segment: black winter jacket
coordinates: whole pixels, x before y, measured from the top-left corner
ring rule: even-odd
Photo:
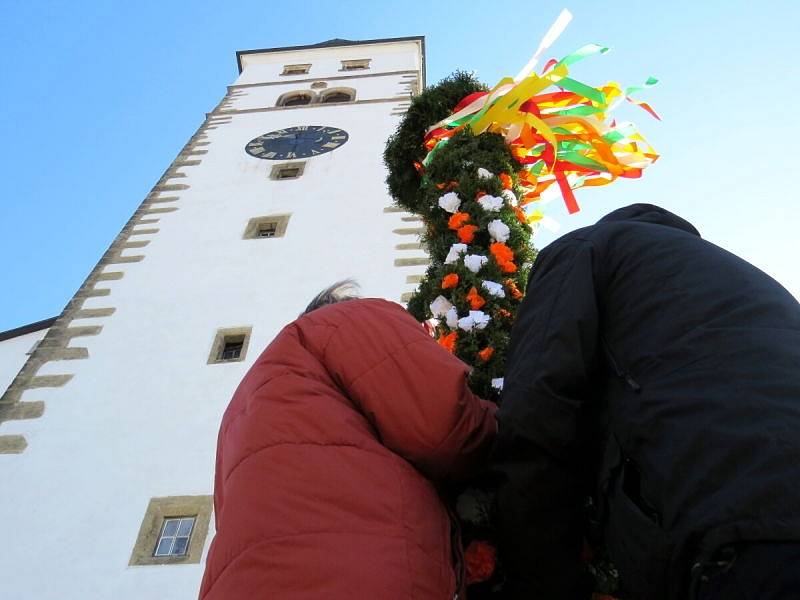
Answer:
[[[510,576],[507,598],[575,599],[582,539],[587,535],[585,497],[592,494],[598,503],[605,543],[631,599],[686,599],[691,568],[725,544],[741,540],[800,540],[800,305],[781,285],[749,263],[704,240],[690,223],[654,205],[638,204],[612,212],[596,224],[565,235],[540,252],[512,335],[494,458],[495,469],[505,475],[497,499],[505,563]]]

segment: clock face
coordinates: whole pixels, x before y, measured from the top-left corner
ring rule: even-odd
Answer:
[[[246,152],[252,156],[263,159],[274,160],[280,160],[306,158],[315,156],[329,152],[346,143],[349,137],[347,132],[339,128],[324,126],[297,126],[266,133],[250,141],[245,148]]]

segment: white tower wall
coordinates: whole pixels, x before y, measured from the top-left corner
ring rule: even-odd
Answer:
[[[381,156],[386,142],[408,105],[410,93],[424,85],[422,39],[404,40],[241,54],[242,74],[151,192],[0,399],[0,469],[5,491],[0,499],[1,563],[0,598],[48,600],[71,598],[196,598],[204,562],[145,566],[129,565],[151,498],[212,495],[216,437],[221,415],[243,374],[282,326],[294,319],[316,292],[336,279],[356,277],[366,294],[400,301],[424,269],[425,253],[413,247],[419,222],[390,208]],[[249,140],[270,131],[298,125],[324,125],[347,130],[350,140],[334,151],[307,159],[300,178],[276,182],[268,177],[274,161],[256,159],[243,151]],[[309,90],[315,81],[356,90],[355,102],[276,108],[276,99],[289,90]],[[218,328],[252,328],[244,361],[207,365]],[[242,239],[249,219],[274,214],[291,214],[284,237]],[[2,420],[3,408],[43,401],[46,409],[40,419]],[[340,60],[372,59],[368,70],[343,73]],[[312,63],[308,75],[280,76],[284,64]],[[203,558],[213,534],[213,522],[201,545]]]

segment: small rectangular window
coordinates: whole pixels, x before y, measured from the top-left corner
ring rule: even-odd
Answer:
[[[270,178],[274,180],[286,180],[297,179],[303,175],[305,166],[305,161],[297,161],[288,163],[273,165],[269,174]]]
[[[282,215],[271,215],[253,218],[247,224],[243,235],[243,239],[278,238],[285,235],[291,214],[284,214]]]
[[[360,59],[356,60],[341,60],[341,71],[349,71],[358,70],[369,69],[370,65],[371,59]]]
[[[225,336],[224,343],[221,349],[219,359],[221,361],[238,360],[241,356],[244,342],[244,338],[243,334],[238,336]]]
[[[130,566],[189,564],[200,563],[207,534],[212,508],[212,496],[175,496],[155,498],[150,498],[129,562]]]
[[[187,516],[183,517],[165,518],[162,526],[161,533],[153,553],[153,557],[178,556],[182,556],[186,555],[192,531],[194,527],[196,516]]]
[[[275,237],[277,229],[278,223],[276,222],[267,222],[259,224],[257,233],[257,237],[263,238],[268,237]]]
[[[293,179],[298,177],[301,169],[294,167],[286,167],[278,170],[278,179]]]
[[[294,64],[290,65],[285,65],[281,74],[282,75],[297,75],[308,74],[310,69],[311,64]]]
[[[251,327],[236,327],[235,328],[218,329],[209,355],[208,364],[220,364],[243,361],[246,355],[251,331]]]

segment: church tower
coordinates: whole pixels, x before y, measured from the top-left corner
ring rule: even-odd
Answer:
[[[424,38],[411,37],[364,41],[332,40],[314,45],[237,52],[239,76],[152,189],[58,318],[0,335],[0,356],[16,366],[0,386],[0,473],[4,487],[0,501],[1,563],[0,597],[41,600],[71,598],[196,598],[213,527],[211,500],[217,429],[233,390],[257,356],[283,326],[294,319],[320,289],[342,278],[357,278],[365,295],[405,301],[427,266],[417,218],[393,208],[384,183],[383,148],[414,96],[425,86]]]

